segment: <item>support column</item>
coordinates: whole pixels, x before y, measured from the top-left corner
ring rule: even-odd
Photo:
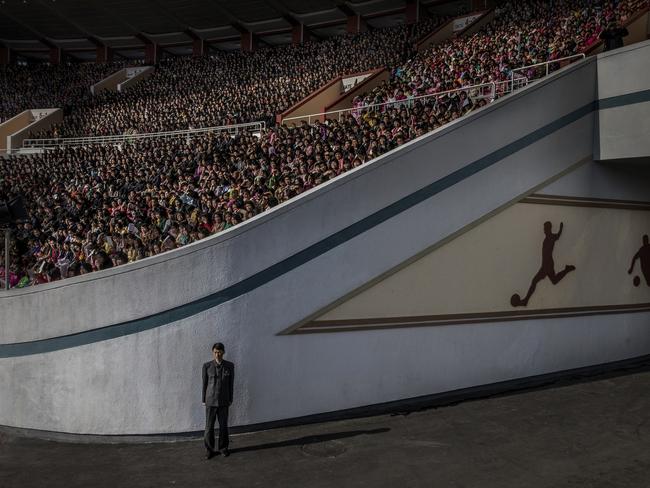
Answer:
[[[367,26],[365,22],[360,15],[355,15],[347,17],[347,32],[349,33],[356,34],[367,30]]]
[[[201,57],[207,54],[207,46],[205,40],[201,39],[194,39],[192,45],[192,53],[193,57]]]
[[[6,65],[10,64],[11,60],[11,53],[10,48],[6,47],[0,47],[0,65]]]
[[[160,48],[158,44],[152,43],[146,43],[145,46],[145,64],[150,65],[154,65],[158,63],[160,59]]]
[[[407,0],[406,7],[406,23],[409,25],[419,22],[419,8],[420,10],[419,0]]]
[[[49,51],[49,60],[50,64],[55,65],[59,65],[62,61],[62,56],[63,54],[61,48],[57,47],[51,47]]]
[[[254,52],[257,48],[257,40],[252,32],[241,32],[241,50],[244,52]]]
[[[5,281],[5,290],[9,290],[10,286],[10,252],[11,234],[11,230],[8,228],[6,228],[4,233],[5,235],[5,254],[4,259]]]
[[[96,49],[96,64],[105,63],[109,63],[113,61],[114,57],[113,49],[107,46],[98,46]]]
[[[296,45],[301,44],[310,40],[309,31],[305,28],[304,24],[300,23],[302,24],[297,25],[292,28],[292,44]]]
[[[471,5],[472,12],[473,11],[477,11],[484,10],[488,8],[492,2],[488,2],[487,0],[472,0]]]

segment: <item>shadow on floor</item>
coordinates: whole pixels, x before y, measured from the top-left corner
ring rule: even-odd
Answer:
[[[231,453],[235,453],[248,452],[292,446],[301,446],[309,444],[315,444],[319,443],[364,435],[382,434],[390,431],[390,428],[379,428],[370,430],[359,430],[326,434],[306,436],[298,438],[244,447],[230,449]]]
[[[435,409],[455,406],[459,404],[495,398],[513,396],[527,393],[531,391],[538,391],[611,379],[629,375],[650,372],[650,355],[643,357],[586,367],[512,380],[422,397],[415,399],[407,400],[408,405],[403,408],[394,408],[388,415],[393,416],[407,416],[414,412],[420,412]]]

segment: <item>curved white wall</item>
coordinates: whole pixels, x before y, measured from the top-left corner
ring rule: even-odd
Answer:
[[[237,364],[233,425],[244,425],[354,407],[643,355],[650,352],[649,315],[642,313],[579,318],[333,334],[287,335],[277,334],[411,257],[590,160],[593,145],[596,62],[590,59],[387,155],[221,235],[173,252],[112,270],[0,295],[0,424],[62,432],[108,434],[168,433],[201,430],[204,416],[200,403],[200,364],[210,359],[209,346],[218,339],[226,344],[228,357]],[[339,235],[337,245],[327,238],[351,225],[357,232]],[[220,305],[206,308],[194,302],[204,298]],[[214,295],[227,288],[230,294],[224,301]],[[51,352],[30,354],[53,344]],[[293,255],[292,261],[270,268]],[[141,327],[142,332],[129,334],[133,327]]]

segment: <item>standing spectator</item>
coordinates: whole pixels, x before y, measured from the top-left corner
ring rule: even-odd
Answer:
[[[629,35],[627,28],[620,26],[614,21],[611,21],[608,26],[607,29],[601,32],[599,38],[604,41],[605,44],[604,51],[610,51],[624,46],[623,38]]]

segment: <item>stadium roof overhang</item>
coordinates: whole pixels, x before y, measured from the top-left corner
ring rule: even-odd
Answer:
[[[11,0],[0,0],[0,44],[24,55],[46,58],[50,48],[59,48],[79,59],[93,59],[97,47],[109,47],[123,57],[140,57],[144,44],[154,42],[172,54],[182,55],[190,53],[193,40],[206,40],[213,49],[239,49],[241,33],[252,32],[261,42],[272,45],[291,43],[293,27],[303,24],[314,37],[326,37],[343,33],[348,16],[361,15],[371,27],[397,24],[404,15],[407,4],[418,0],[136,0]],[[420,10],[424,11],[442,3],[463,3],[463,0],[420,0]]]

